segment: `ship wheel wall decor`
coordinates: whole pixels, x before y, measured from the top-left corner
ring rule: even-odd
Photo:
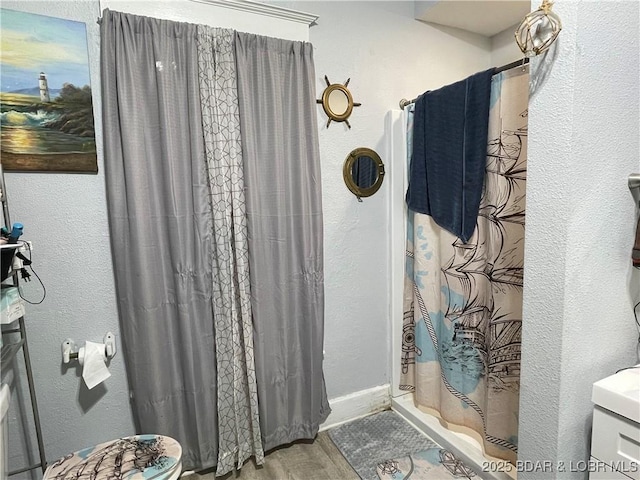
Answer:
[[[345,122],[348,127],[351,128],[348,118],[351,114],[354,107],[361,106],[361,103],[354,102],[351,93],[347,88],[350,78],[343,84],[336,83],[331,84],[326,74],[324,78],[327,85],[322,95],[322,98],[317,100],[317,103],[322,104],[324,110],[328,117],[327,128],[328,128],[332,120],[338,122]]]

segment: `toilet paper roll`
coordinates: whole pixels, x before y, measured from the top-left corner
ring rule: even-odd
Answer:
[[[80,348],[78,359],[82,367],[82,376],[89,390],[93,388],[111,376],[111,375],[106,365],[105,346],[103,343],[97,343],[86,341],[84,348]]]

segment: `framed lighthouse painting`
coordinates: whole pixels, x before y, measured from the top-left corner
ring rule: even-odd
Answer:
[[[97,173],[97,160],[93,110],[88,57],[86,27],[84,23],[1,8],[0,13],[0,121],[0,160],[5,171],[37,172],[62,172]]]

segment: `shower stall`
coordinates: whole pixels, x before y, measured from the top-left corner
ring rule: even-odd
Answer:
[[[425,412],[436,411],[423,404],[424,408],[417,408],[414,394],[419,401],[421,397],[412,391],[408,391],[407,378],[403,378],[402,372],[407,373],[407,363],[416,364],[427,361],[433,362],[433,358],[427,360],[418,358],[422,353],[415,338],[419,330],[406,328],[408,323],[413,324],[413,317],[412,312],[407,312],[405,284],[405,275],[408,217],[405,196],[408,184],[407,135],[408,111],[404,110],[393,110],[388,112],[385,121],[386,135],[388,139],[388,178],[390,185],[390,193],[388,197],[389,239],[389,285],[392,352],[391,369],[391,404],[393,409],[444,448],[451,451],[475,470],[482,473],[482,478],[515,479],[515,469],[508,461],[490,456],[486,451],[498,451],[489,442],[508,444],[510,439],[515,443],[511,447],[511,458],[515,458],[517,430],[513,438],[503,434],[496,438],[489,434],[485,418],[489,416],[495,420],[496,411],[490,412],[493,395],[484,407],[488,411],[483,411],[470,399],[454,389],[449,390],[455,395],[448,401],[466,403],[463,407],[472,406],[480,415],[484,429],[484,436],[476,435],[475,428],[458,427],[455,421],[442,422],[436,413],[430,414]],[[513,231],[513,225],[517,223],[518,235],[524,235],[524,187],[526,171],[526,151],[527,113],[526,98],[522,101],[513,103],[514,93],[522,93],[512,90],[511,84],[519,83],[521,90],[526,79],[521,77],[514,82],[514,77],[524,74],[523,69],[502,74],[498,79],[498,93],[502,87],[502,94],[509,98],[501,104],[492,99],[498,111],[492,114],[494,140],[489,141],[485,176],[486,190],[485,210],[478,217],[478,230],[477,235],[483,239],[483,257],[488,258],[490,268],[480,271],[484,277],[488,271],[489,283],[481,288],[492,290],[497,284],[498,297],[494,294],[489,305],[485,320],[487,324],[483,327],[487,333],[487,347],[489,351],[484,358],[485,369],[481,381],[486,383],[487,392],[511,395],[511,405],[515,401],[515,417],[517,422],[517,389],[519,373],[520,343],[519,336],[521,317],[521,296],[520,301],[520,310],[517,306],[518,301],[516,296],[516,307],[509,311],[504,304],[498,305],[506,283],[513,283],[516,275],[521,287],[522,269],[521,256],[517,268],[510,270],[508,281],[504,276],[504,265],[494,265],[494,260],[488,253],[494,254],[499,249],[486,247],[492,234],[485,237],[483,230],[488,223],[494,228],[496,224],[501,228],[500,220],[505,218],[486,213],[500,210],[498,202],[492,201],[492,190],[496,191],[495,195],[508,203],[509,218],[505,221],[511,222],[505,229]],[[503,330],[505,322],[509,323],[509,327],[517,329],[517,337],[509,347],[512,358],[505,361],[504,348],[493,351],[495,340],[493,330],[498,323]],[[430,334],[435,335],[430,317],[441,307],[432,305],[433,309],[421,305],[422,312],[415,317],[415,322],[429,324]],[[513,138],[516,133],[520,135],[519,139],[524,139],[522,152],[512,153],[506,143],[508,138]],[[522,238],[519,236],[508,246],[509,254],[495,254],[502,260],[508,256],[512,261],[515,256],[513,252],[517,245],[522,245]],[[500,181],[505,180],[514,190],[510,197],[500,190],[496,190],[496,177],[500,177]],[[428,344],[439,352],[438,345],[447,335],[438,333],[439,337],[432,338],[433,346],[429,339],[423,340],[423,347]],[[455,316],[443,321],[450,322],[454,332],[465,320],[462,316]],[[443,379],[444,384],[448,386],[446,365],[438,363],[435,368]],[[522,181],[517,187],[513,187],[514,173],[517,169],[517,178]],[[504,367],[504,363],[509,363],[510,373],[496,372]],[[459,242],[454,236],[443,241],[449,248],[452,238],[457,246]],[[509,389],[505,384],[505,380],[513,385],[511,392],[499,392]],[[514,120],[521,128],[515,132],[511,130]],[[407,352],[408,345],[415,345],[415,363],[413,351]],[[438,276],[441,272],[431,271],[430,276]],[[480,250],[480,241],[476,239],[476,248]],[[449,250],[443,250],[445,260]],[[473,244],[475,240],[471,239],[466,247]],[[441,270],[446,277],[445,265]],[[429,236],[429,230],[425,228],[424,232]],[[483,445],[477,439],[485,439]],[[413,231],[413,222],[408,229]],[[426,301],[430,302],[433,298],[429,299],[427,294]],[[464,348],[471,348],[468,342]],[[412,319],[407,322],[407,314]],[[458,363],[466,361],[459,358]],[[467,431],[475,436],[466,435]],[[500,356],[500,361],[496,360],[496,356]],[[516,112],[513,107],[520,107]],[[513,216],[518,216],[517,222]],[[439,235],[434,230],[433,235]],[[512,428],[517,429],[517,423]],[[407,361],[410,355],[412,360]],[[413,252],[409,256],[413,258]],[[416,280],[416,284],[422,283]],[[454,334],[453,342],[456,342]],[[502,410],[498,407],[498,413]],[[504,438],[509,440],[498,440]]]

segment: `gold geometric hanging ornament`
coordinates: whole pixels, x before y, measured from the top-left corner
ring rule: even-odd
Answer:
[[[526,57],[532,57],[540,54],[547,50],[556,39],[562,28],[561,20],[557,14],[552,11],[553,2],[549,0],[543,0],[542,5],[536,10],[526,15],[516,31],[515,36],[516,42]]]

